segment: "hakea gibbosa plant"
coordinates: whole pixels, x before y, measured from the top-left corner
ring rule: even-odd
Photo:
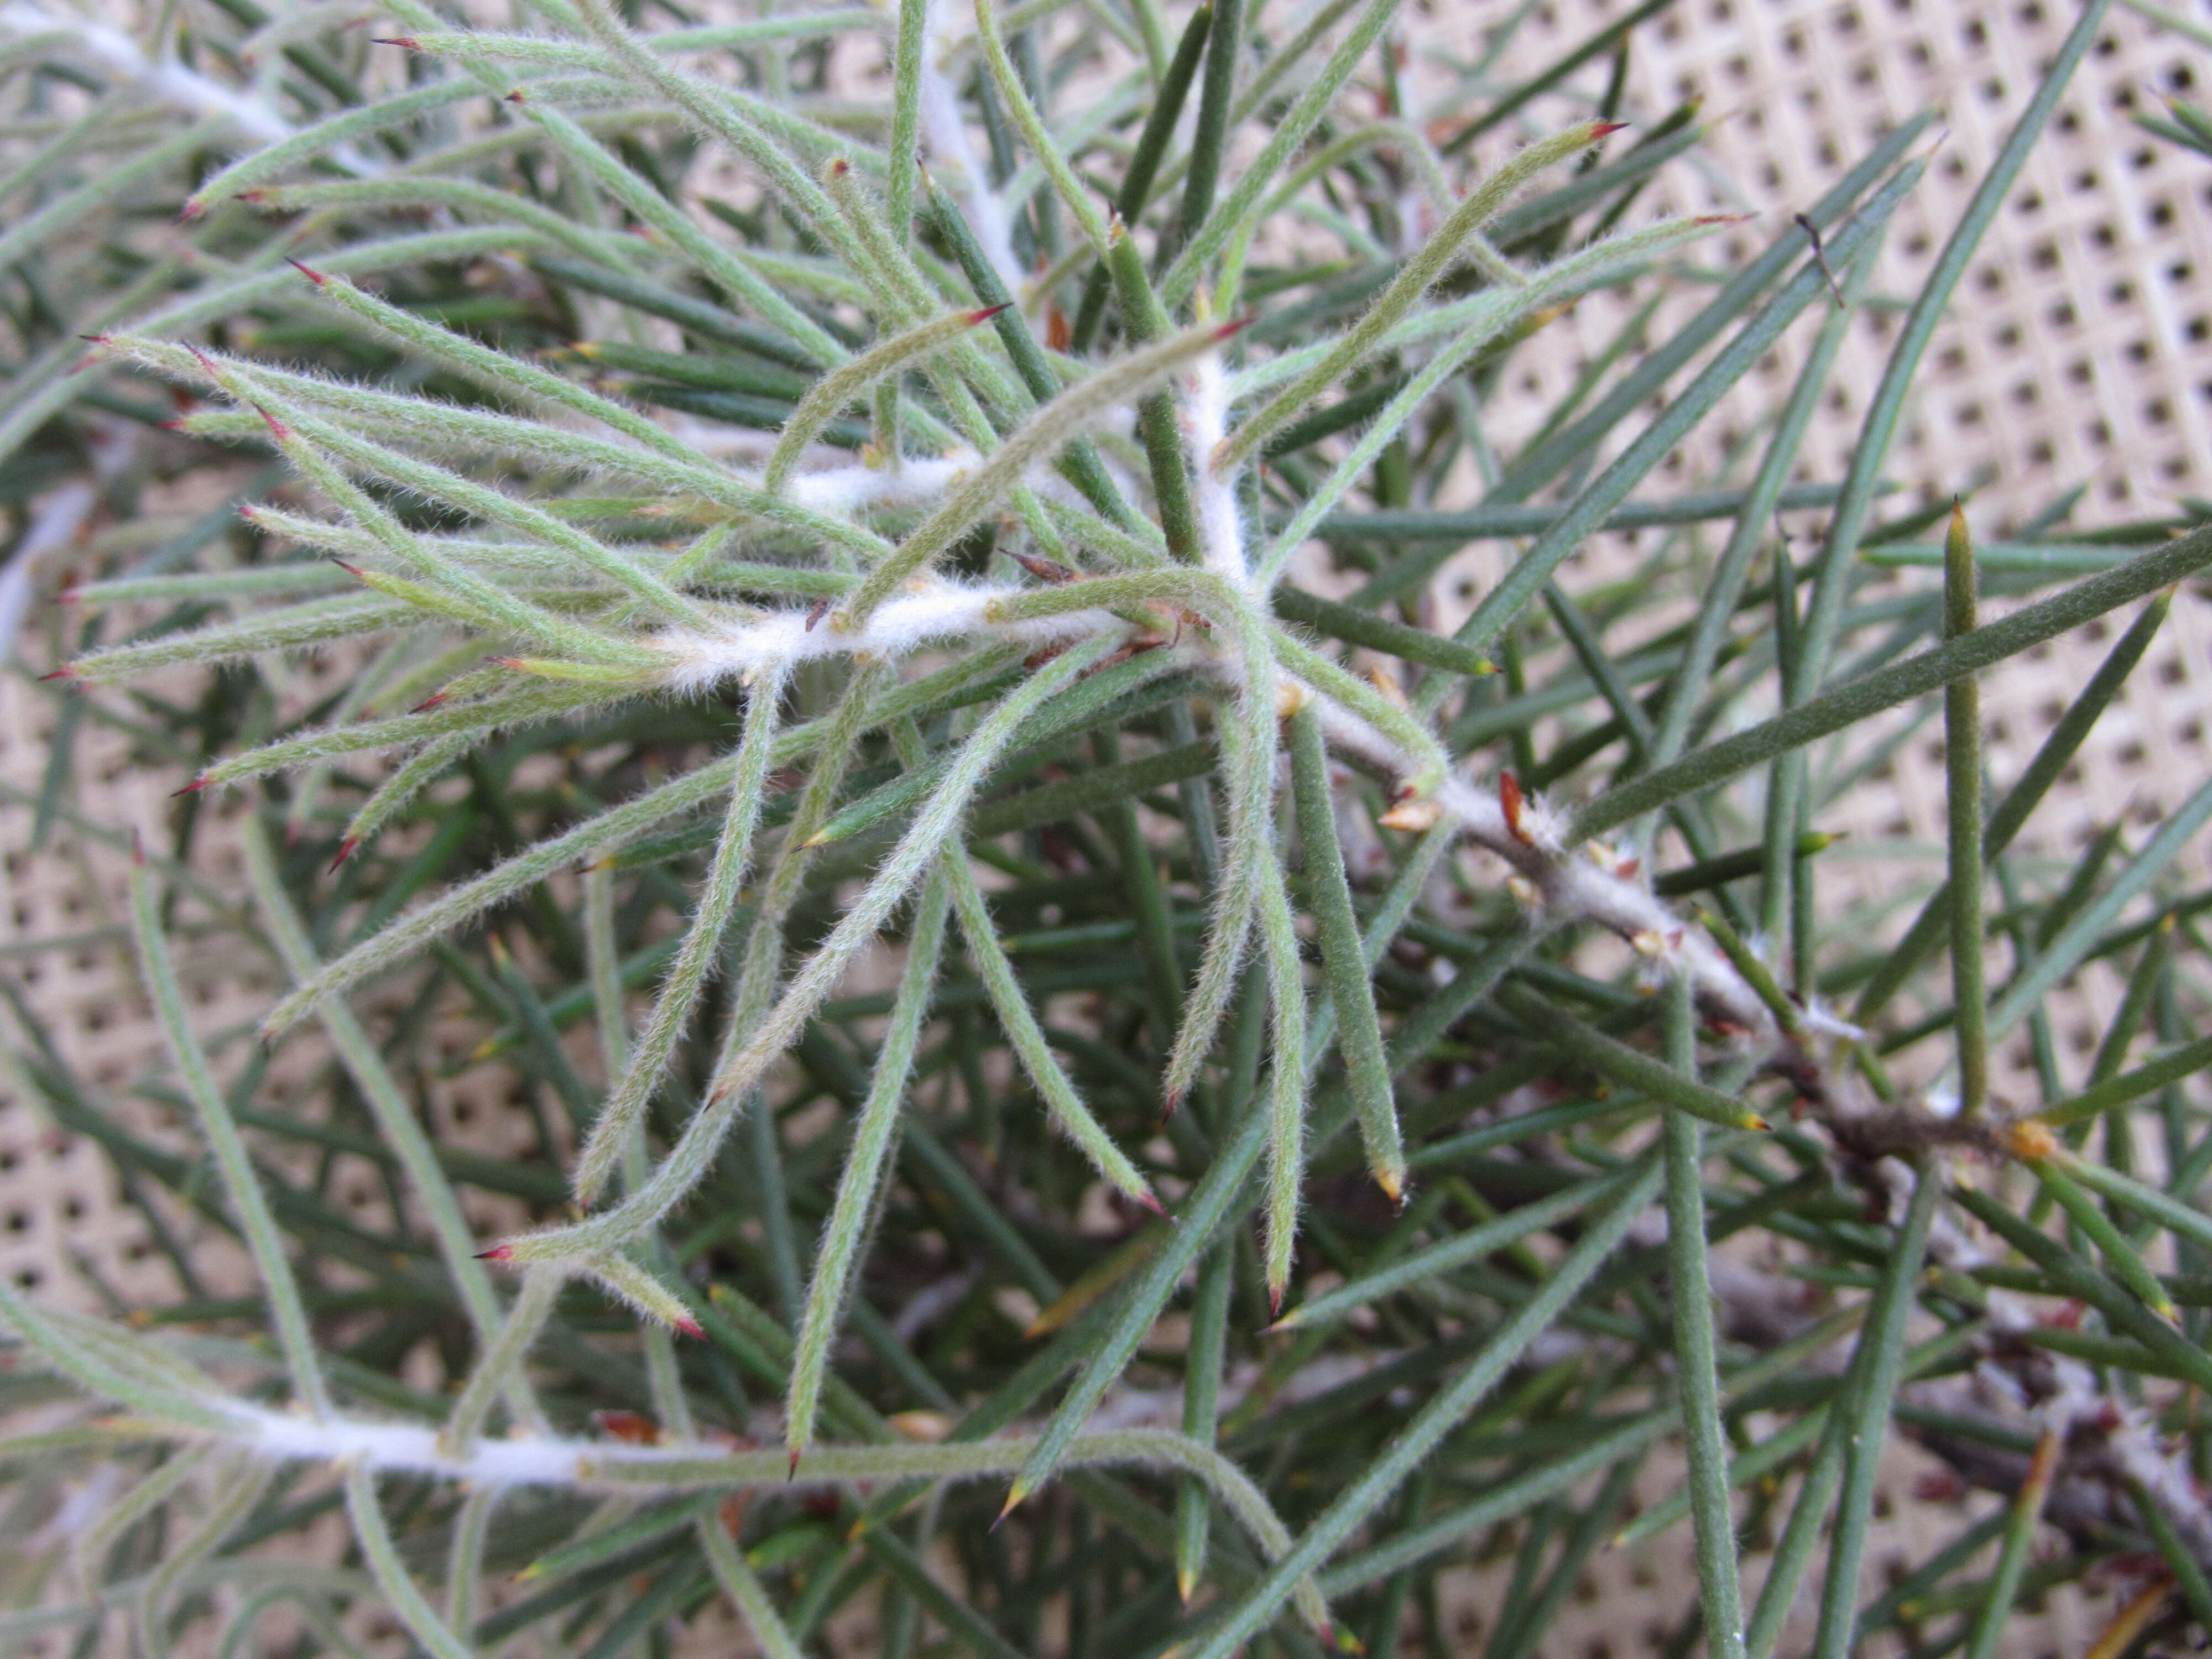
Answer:
[[[17,999],[19,1071],[61,1123],[97,1134],[133,1182],[189,1194],[251,1253],[276,1347],[177,1343],[0,1290],[24,1357],[126,1410],[0,1447],[24,1467],[98,1454],[151,1472],[71,1542],[80,1600],[36,1617],[88,1630],[125,1598],[151,1653],[212,1611],[231,1650],[288,1593],[308,1645],[346,1650],[342,1614],[377,1602],[436,1659],[457,1659],[547,1622],[596,1659],[724,1597],[763,1652],[791,1656],[876,1584],[883,1650],[1035,1651],[1054,1603],[1072,1653],[1396,1648],[1409,1621],[1443,1652],[1436,1576],[1471,1547],[1521,1551],[1492,1651],[1528,1652],[1601,1540],[1693,1524],[1700,1597],[1669,1649],[1767,1659],[1825,1547],[1814,1651],[1829,1659],[1948,1596],[1974,1659],[1996,1652],[2023,1590],[2112,1563],[2133,1588],[2104,1645],[2212,1620],[2212,1525],[2177,1383],[2205,1384],[2202,1106],[2200,899],[2171,884],[2212,787],[2059,880],[2007,854],[2212,553],[2191,522],[2073,533],[2067,496],[2011,543],[1975,547],[1963,507],[1875,511],[1906,393],[1960,276],[2102,20],[2087,8],[1906,313],[1845,477],[1795,481],[1929,119],[1899,127],[1733,268],[1711,264],[1739,217],[1632,219],[1638,192],[1700,136],[1694,106],[1620,133],[1621,69],[1647,7],[1525,82],[1466,66],[1447,109],[1407,110],[1393,0],[1334,1],[1262,22],[1255,6],[920,1],[652,30],[601,0],[537,0],[507,32],[381,0],[375,23],[224,0],[185,52],[17,1],[0,11],[7,63],[89,90],[6,187],[61,187],[0,238],[82,298],[68,319],[34,307],[0,426],[13,465],[77,469],[27,522],[0,619],[149,454],[251,466],[238,527],[70,586],[58,698],[212,665],[205,718],[148,692],[141,709],[208,743],[177,822],[241,793],[250,906],[218,917],[289,982],[232,1083],[187,1017],[165,890],[201,891],[185,863],[141,846],[131,885],[138,964],[217,1181],[118,1127]],[[1886,945],[1820,896],[1818,810],[1885,755],[1940,700],[1951,805],[1946,876]],[[442,1146],[422,1124],[409,1045],[453,994],[496,1026],[484,1042],[568,1114],[533,1170]],[[1585,295],[1705,271],[1718,290],[1656,343],[1644,311],[1516,453],[1496,452],[1485,418],[1515,353]],[[1977,673],[2138,601],[2143,606],[2002,797],[1985,811]],[[1861,1595],[1876,1461],[1892,1421],[2005,1506],[1892,1590]],[[1808,313],[1818,331],[1746,478],[1669,501],[1636,493],[1738,380]],[[297,1484],[331,1474],[358,1553],[343,1570],[251,1593],[248,1546],[315,1512]],[[389,1237],[264,1166],[254,1146],[321,1136],[394,1183]],[[2068,1081],[2050,1038],[2051,994],[2089,962],[2121,963],[2128,988],[2085,1083]],[[359,1133],[248,1109],[259,1066],[313,1041]],[[246,675],[335,648],[361,668],[334,704],[288,716]],[[1432,579],[1456,547],[1487,537],[1522,544],[1448,632]],[[1568,561],[1601,532],[1665,532],[1625,587],[1570,594]],[[1679,1431],[1681,1490],[1629,1522],[1637,1472]],[[2027,1033],[2041,1103],[1992,1092],[1992,1047]],[[525,1200],[538,1223],[487,1240],[463,1208],[471,1186]],[[124,105],[157,142],[121,169],[92,170]],[[389,1373],[434,1335],[454,1387],[428,1396]],[[179,1254],[184,1299],[137,1322],[222,1327]],[[889,90],[835,96],[830,66],[874,50]],[[395,1027],[350,1000],[395,978],[416,1001]],[[2144,1102],[2165,1126],[2163,1176],[2130,1150]],[[2076,1542],[2070,1572],[2030,1561],[2045,1522]],[[1187,1338],[1162,1361],[1158,1334],[1188,1280]],[[524,759],[560,755],[559,790],[516,782]],[[1809,562],[1774,526],[1825,514]],[[250,556],[171,569],[223,534]],[[1581,64],[1611,57],[1609,91],[1575,94]],[[159,257],[132,241],[171,190]],[[2053,588],[1990,622],[1977,598]],[[1749,1230],[1782,1253],[1706,1252]],[[1471,465],[1481,505],[1443,504]],[[823,1099],[836,1131],[790,1133]]]

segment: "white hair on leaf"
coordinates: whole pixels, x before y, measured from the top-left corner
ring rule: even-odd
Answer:
[[[1225,435],[1229,403],[1225,371],[1218,351],[1206,351],[1194,361],[1185,379],[1186,398],[1181,413],[1200,552],[1206,568],[1243,589],[1249,589],[1250,574],[1244,550],[1242,514],[1237,498],[1237,476],[1218,477],[1211,459]]]
[[[956,45],[946,25],[946,0],[930,0],[917,89],[922,133],[929,155],[957,198],[975,236],[1009,292],[1018,292],[1027,276],[1013,252],[1010,218],[1003,201],[988,183],[988,174],[975,151],[955,88],[940,66],[940,58],[951,52]]]
[[[0,27],[20,38],[49,33],[65,34],[102,68],[190,114],[224,118],[240,136],[252,140],[256,148],[290,137],[295,129],[264,98],[238,91],[173,61],[155,62],[120,28],[76,15],[52,13],[28,0],[11,0],[0,9]]]
[[[786,610],[717,632],[675,628],[655,635],[651,642],[667,659],[661,684],[678,693],[696,693],[732,678],[748,679],[767,670],[838,656],[898,660],[924,649],[985,633],[1034,648],[1129,629],[1131,625],[1103,611],[1083,611],[1011,624],[992,619],[992,606],[1030,590],[1005,585],[972,584],[931,576],[878,607],[857,631],[842,632],[821,611]]]

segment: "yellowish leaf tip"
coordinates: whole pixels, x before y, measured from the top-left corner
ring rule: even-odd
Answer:
[[[1425,799],[1408,799],[1400,801],[1380,817],[1377,822],[1383,827],[1407,833],[1424,833],[1441,820],[1443,810],[1440,803],[1431,798]]]
[[[2004,1139],[2007,1149],[2014,1156],[2027,1161],[2039,1161],[2051,1158],[2058,1149],[2057,1140],[2048,1127],[2038,1121],[2031,1119],[2013,1125],[2005,1132]]]

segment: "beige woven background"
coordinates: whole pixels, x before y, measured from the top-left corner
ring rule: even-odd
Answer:
[[[1996,540],[2079,483],[2091,485],[2073,522],[2104,526],[2170,513],[2183,496],[2212,494],[2212,164],[2148,136],[2129,118],[2172,94],[2204,100],[2212,53],[2115,6],[1965,279],[1926,358],[1887,472],[1917,499],[1965,493],[1976,534]],[[1871,293],[1903,298],[1916,292],[2079,9],[2048,0],[1682,0],[1635,38],[1626,113],[1646,124],[1692,96],[1715,124],[1702,159],[1670,165],[1639,211],[1751,213],[1729,236],[1732,256],[1754,253],[1891,129],[1923,108],[1940,111],[1928,174],[1893,221]],[[2185,592],[2141,668],[2019,842],[2018,856],[2064,860],[2116,817],[2129,819],[2130,846],[2212,768],[2212,604]],[[1820,322],[1804,316],[1638,494],[1746,481]],[[1988,755],[1996,788],[2008,785],[2117,635],[2103,625],[2081,629],[1984,678]],[[1494,410],[1492,441],[1508,455],[1649,296],[1635,290],[1593,296],[1540,335]],[[1899,836],[1921,842],[1936,868],[1944,825],[1941,729],[1933,726],[1815,820],[1861,842]],[[1801,459],[1801,477],[1839,481],[1896,333],[1897,319],[1870,306],[1855,324]],[[1414,64],[1425,118],[1451,115],[1449,64],[1480,50],[1465,11],[1444,0],[1415,0]],[[1584,0],[1541,0],[1505,61],[1513,69],[1540,68],[1626,9]],[[2118,996],[2117,980],[2093,969],[2066,1009],[2060,1041],[2081,1066]],[[1514,556],[1511,546],[1488,543],[1449,568],[1480,592]],[[1848,842],[1821,866],[1872,901],[1897,885],[1890,870],[1852,880]],[[1620,567],[1625,550],[1597,544],[1569,567],[1569,586]],[[1689,288],[1662,304],[1650,336],[1660,340],[1707,296]],[[1792,537],[1817,539],[1825,514],[1790,515]],[[2212,860],[2203,837],[2184,865],[2201,878]],[[1470,601],[1441,581],[1444,622]],[[2184,0],[2201,24],[2212,5]],[[1717,555],[1725,526],[1700,544]]]
[[[2147,138],[2126,118],[2212,73],[2212,54],[2115,10],[1940,331],[1891,474],[1913,489],[1943,495],[1983,481],[1970,508],[1978,531],[1992,537],[2079,480],[2094,486],[2078,518],[2104,523],[2153,514],[2212,481],[2212,165]],[[1683,0],[1637,36],[1629,112],[1647,122],[1692,94],[1719,120],[1700,161],[1673,164],[1645,207],[1756,213],[1731,235],[1734,252],[1757,247],[1897,121],[1929,105],[1947,116],[1928,179],[1896,219],[1876,279],[1877,293],[1910,294],[2075,14],[2055,0]],[[159,824],[179,775],[136,767],[125,732],[93,720],[81,732],[80,791],[43,852],[31,852],[32,812],[58,704],[47,689],[0,677],[0,966],[94,1085],[120,1093],[152,1066],[161,1042],[143,1021],[122,935],[118,831]],[[174,1279],[92,1146],[57,1134],[0,1072],[0,1274],[90,1310],[173,1296]],[[2206,775],[2212,698],[2212,610],[2186,595],[2126,696],[2091,740],[2069,792],[2040,812],[2026,844],[2057,858],[2118,812],[2144,824]],[[1601,1555],[1545,1648],[1553,1659],[1620,1659],[1652,1650],[1692,1583],[1685,1528],[1633,1558]],[[1994,676],[1985,694],[1997,782],[2007,782],[2109,641],[2087,630]],[[1492,439],[1508,453],[1629,314],[1632,301],[1599,295],[1549,329],[1496,408]],[[1941,842],[1941,755],[1925,733],[1844,805],[1820,816],[1821,827]],[[1801,325],[1643,494],[1706,483],[1785,396],[1809,328]],[[1806,453],[1810,476],[1838,478],[1895,324],[1859,324]],[[266,1006],[274,981],[270,963],[184,951],[204,1033],[236,1036]],[[1449,84],[1437,54],[1469,59],[1504,6],[1413,0],[1407,16],[1416,94]],[[483,1066],[434,1092],[440,1130],[494,1150],[527,1145],[502,1073]],[[1912,1497],[1910,1459],[1899,1460],[1869,1560],[1875,1570],[1925,1553],[1921,1540],[1957,1522]],[[1540,65],[1625,9],[1587,0],[1544,0],[1506,60]],[[2100,1621],[2092,1607],[2056,1607],[2023,1654],[2079,1653]],[[2068,1008],[2061,1038],[2080,1050],[2109,1011],[2113,986],[2092,973]],[[1449,1617],[1473,1651],[1498,1582],[1495,1569],[1458,1586]],[[235,851],[220,831],[208,836],[198,872],[218,896],[242,891]],[[238,1265],[182,1215],[178,1234],[205,1259],[210,1289],[234,1287]],[[386,1201],[371,1169],[341,1167],[336,1191],[368,1212]],[[1511,552],[1492,545],[1466,554],[1454,570],[1480,582]],[[304,703],[337,670],[302,663],[291,696]],[[259,1103],[280,1110],[295,1072],[278,1074]],[[1662,310],[1654,338],[1703,296],[1692,294]],[[148,1103],[143,1131],[161,1139],[165,1114]],[[58,933],[76,939],[63,951],[25,948]],[[182,520],[205,502],[153,503]]]

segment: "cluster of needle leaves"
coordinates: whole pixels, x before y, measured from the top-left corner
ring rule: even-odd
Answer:
[[[2059,863],[2014,849],[2212,552],[2198,514],[2077,532],[2074,490],[2008,530],[1887,490],[1884,471],[1930,339],[2104,17],[2083,9],[1917,293],[1869,290],[1889,220],[1921,179],[1933,114],[1883,134],[1817,199],[1734,222],[1653,217],[1646,187],[1703,136],[1698,111],[1622,107],[1647,3],[1534,72],[1507,74],[1526,4],[1410,91],[1398,1],[905,0],[728,18],[599,0],[522,0],[500,25],[398,0],[371,8],[182,0],[127,29],[21,0],[0,11],[1,491],[18,524],[0,615],[56,712],[33,842],[131,860],[128,959],[169,1063],[116,1088],[88,1079],[16,975],[68,938],[11,945],[0,977],[16,1109],[97,1146],[174,1281],[167,1298],[0,1285],[0,1405],[40,1415],[0,1446],[7,1649],[331,1652],[661,1654],[733,1625],[765,1655],[1538,1654],[1597,1552],[1690,1528],[1698,1577],[1663,1650],[1767,1659],[1785,1638],[1832,1659],[1872,1638],[1987,1659],[2032,1597],[2090,1575],[2117,1599],[2100,1657],[2212,1634],[2212,1443],[2195,1409],[2212,1296],[2204,893],[2183,881],[2212,783]],[[2089,624],[2113,642],[2002,789],[1984,775],[1978,674]],[[1901,1583],[1873,1583],[1867,1532],[1893,1431],[1985,1493]],[[1823,815],[1937,726],[1947,757],[1947,846],[1835,845]],[[1522,353],[1563,307],[1613,287],[1640,301],[1525,440],[1498,436]],[[1804,345],[1788,397],[1717,475],[1669,487],[1664,463],[1787,332]],[[193,777],[159,824],[102,823],[79,789],[80,754],[100,726]],[[496,1158],[435,1132],[440,1074],[495,1065],[533,1115],[534,1155]],[[1800,451],[1843,352],[1887,353],[1844,476],[1806,477]],[[204,1029],[188,988],[208,963],[283,988],[258,1030]],[[2056,1000],[2100,963],[2126,990],[2086,1062],[2064,1047]],[[200,1242],[226,1236],[252,1260],[258,1290],[208,1285]],[[1502,545],[1502,580],[1458,592],[1438,573],[1471,544]],[[151,488],[199,503],[183,529],[133,530]],[[339,1171],[368,1169],[391,1200],[375,1213],[339,1201]],[[302,1535],[337,1510],[346,1543],[301,1565]],[[303,653],[345,665],[336,690],[304,692]],[[1503,1565],[1467,1622],[1467,1569]]]

